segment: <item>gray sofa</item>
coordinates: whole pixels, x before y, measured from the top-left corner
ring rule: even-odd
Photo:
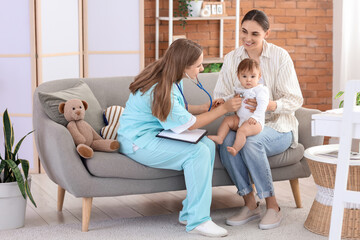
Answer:
[[[117,196],[179,190],[185,189],[183,173],[178,171],[154,169],[141,165],[117,152],[113,153],[95,152],[94,157],[88,160],[80,159],[69,131],[63,126],[51,120],[45,112],[39,98],[39,92],[55,92],[73,87],[81,79],[65,79],[43,83],[34,91],[33,106],[33,122],[36,145],[41,163],[50,179],[58,185],[58,210],[61,211],[64,198],[65,190],[77,197],[83,198],[83,208],[82,231],[88,231],[92,201],[93,197]],[[321,111],[312,109],[301,108],[296,113],[299,123],[299,146],[295,149],[289,149],[285,153],[271,157],[269,159],[274,181],[290,180],[291,185],[297,207],[301,207],[298,179],[310,176],[310,172],[303,154],[305,148],[322,144],[323,137],[311,137],[311,115]],[[90,88],[103,109],[113,105],[125,106],[129,93],[128,85],[133,81],[133,77],[114,77],[112,78],[104,78],[82,79]],[[207,95],[196,87],[191,81],[184,81],[184,93],[189,104],[200,104],[208,101]],[[217,154],[215,162],[213,178],[213,186],[233,185]],[[215,85],[218,74],[207,74],[203,73],[199,77],[205,88],[211,93]],[[222,119],[220,118],[205,128],[212,134],[215,133]]]

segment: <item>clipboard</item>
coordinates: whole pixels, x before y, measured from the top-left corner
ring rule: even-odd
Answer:
[[[193,130],[187,130],[179,134],[172,132],[174,131],[168,130],[163,130],[156,135],[156,137],[165,138],[175,140],[196,144],[207,134],[207,130],[203,129],[195,129]]]

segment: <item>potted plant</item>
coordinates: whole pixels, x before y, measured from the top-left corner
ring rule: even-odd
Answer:
[[[360,139],[353,139],[351,149],[352,152],[359,152],[360,150]],[[356,106],[359,106],[360,104],[360,92],[358,92],[356,96]],[[335,99],[337,99],[341,97],[344,93],[344,91],[339,91],[335,97]],[[344,100],[341,100],[339,104],[339,108],[342,108],[344,104]],[[338,142],[338,139],[335,139],[334,142]]]
[[[8,111],[6,109],[3,116],[4,145],[5,146],[4,157],[0,156],[0,212],[2,216],[0,219],[0,230],[7,229],[18,228],[24,226],[26,203],[27,195],[36,208],[36,204],[30,191],[30,183],[31,179],[29,177],[29,161],[18,157],[18,152],[25,137],[32,133],[32,131],[27,134],[14,146],[14,130],[9,117]],[[21,166],[21,169],[18,167]]]
[[[211,64],[207,64],[204,68],[203,74],[204,73],[211,73],[220,72],[221,70],[221,66],[222,68],[223,63],[209,63]]]
[[[356,105],[359,106],[360,104],[360,92],[358,92],[356,98]],[[339,91],[335,97],[335,99],[337,99],[343,95],[344,93],[344,91]],[[342,108],[343,106],[344,100],[341,100],[340,104],[339,102],[339,108]]]
[[[185,30],[187,16],[197,17],[200,16],[200,11],[202,6],[202,2],[204,1],[196,0],[178,0],[179,8],[178,6],[178,11],[174,11],[174,16],[176,17],[180,17],[180,24]]]

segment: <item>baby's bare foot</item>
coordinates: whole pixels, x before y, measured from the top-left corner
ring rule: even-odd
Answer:
[[[227,151],[233,156],[236,156],[238,152],[234,147],[227,147]]]
[[[212,140],[216,143],[218,144],[222,144],[223,143],[223,139],[220,137],[216,135],[208,135],[208,138]]]

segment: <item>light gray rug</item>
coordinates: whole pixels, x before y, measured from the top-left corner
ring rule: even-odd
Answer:
[[[111,220],[98,222],[90,221],[89,232],[81,233],[81,224],[67,224],[52,226],[46,226],[27,228],[23,228],[15,230],[0,231],[0,239],[9,240],[24,240],[22,239],[50,240],[79,239],[94,240],[107,239],[105,240],[120,239],[132,240],[135,239],[164,239],[168,240],[175,239],[211,239],[200,236],[186,233],[183,225],[179,224],[177,220],[179,214],[132,218]],[[260,230],[258,227],[258,221],[254,221],[242,226],[233,227],[225,225],[225,218],[232,215],[236,210],[235,208],[214,210],[211,214],[213,221],[230,231],[228,237],[222,239],[230,239],[253,240],[265,239],[284,240],[304,240],[315,239],[324,240],[328,238],[310,232],[303,227],[305,221],[311,204],[306,204],[306,208],[296,209],[292,199],[286,203],[282,202],[282,210],[284,215],[284,219],[280,227],[272,230]],[[264,211],[264,203],[262,203],[262,208]]]

